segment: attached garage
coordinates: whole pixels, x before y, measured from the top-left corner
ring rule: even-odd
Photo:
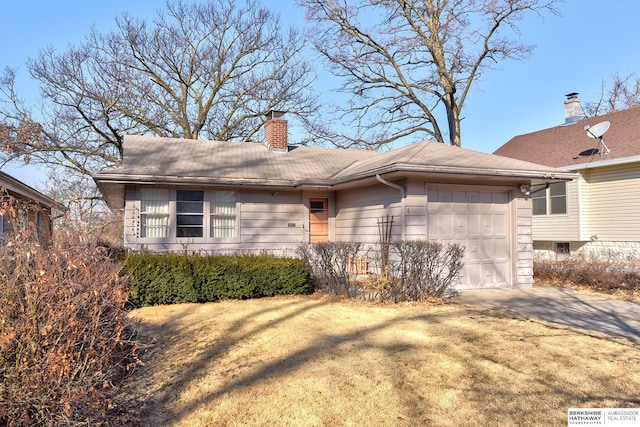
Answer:
[[[444,243],[456,243],[465,247],[465,264],[459,288],[472,288],[507,287],[511,282],[512,272],[510,262],[512,252],[511,247],[509,204],[510,199],[509,192],[502,189],[485,189],[481,190],[460,188],[434,188],[427,186],[427,229],[428,239],[440,241]]]

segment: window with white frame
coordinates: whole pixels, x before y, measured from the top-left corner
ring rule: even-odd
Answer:
[[[191,189],[141,188],[140,217],[139,234],[141,238],[150,239],[197,238],[201,241],[216,240],[228,240],[237,238],[237,224],[236,191],[208,191]]]
[[[548,188],[544,186],[534,186],[532,189],[532,203],[533,215],[546,215],[567,214],[567,195],[566,182],[550,184]]]
[[[236,237],[236,193],[233,191],[215,191],[211,193],[210,210],[210,237],[214,239],[231,239]]]
[[[140,222],[140,237],[145,238],[165,238],[168,236],[169,222],[169,189],[157,188],[142,188],[141,193]]]
[[[181,238],[200,238],[204,237],[204,191],[194,190],[176,190],[176,237]]]

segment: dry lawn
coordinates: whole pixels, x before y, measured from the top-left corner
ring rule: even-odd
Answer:
[[[399,426],[427,425],[448,426],[543,426],[566,425],[568,407],[640,407],[640,346],[631,342],[501,315],[497,312],[455,304],[370,305],[337,301],[319,296],[313,296],[154,307],[133,311],[132,317],[140,320],[143,336],[157,336],[157,341],[144,358],[146,366],[136,373],[135,392],[144,397],[142,412],[145,426],[236,426],[240,425],[315,426]]]

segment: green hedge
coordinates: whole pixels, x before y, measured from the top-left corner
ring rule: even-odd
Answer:
[[[256,256],[207,256],[172,254],[139,253],[130,255],[126,258],[124,271],[129,277],[129,284],[131,291],[131,302],[136,306],[142,306],[191,302],[208,302],[226,299],[245,299],[287,294],[307,294],[313,291],[311,283],[311,269],[304,260],[292,258],[280,258],[266,255]]]

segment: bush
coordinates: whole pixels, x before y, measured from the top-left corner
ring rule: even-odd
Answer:
[[[310,279],[311,272],[309,267],[302,259],[280,258],[266,255],[224,256],[210,256],[142,253],[129,255],[125,262],[125,271],[128,276],[131,290],[131,302],[137,306],[191,302],[210,302],[226,299],[245,299],[287,294],[307,294],[313,291]]]
[[[381,251],[370,250],[363,254],[361,242],[326,242],[300,245],[299,252],[312,267],[314,276],[314,282],[320,290],[351,298],[366,298],[372,300],[396,302],[403,301],[422,301],[428,298],[443,298],[455,293],[455,285],[463,265],[464,248],[456,244],[443,245],[437,242],[418,240],[408,240],[381,245]],[[349,261],[365,255],[369,264],[376,265],[377,272],[371,272],[363,279],[349,269]]]
[[[412,240],[392,243],[392,249],[399,260],[393,264],[394,275],[398,280],[402,300],[421,301],[427,298],[438,298],[447,297],[455,293],[455,285],[463,265],[464,247],[456,244],[449,244],[445,245],[439,242],[419,240]]]
[[[194,278],[191,272],[193,268],[185,255],[167,254],[160,256],[150,253],[141,253],[125,257],[125,264],[124,273],[129,276],[130,300],[136,306],[142,306],[158,304],[172,304],[198,301],[198,293],[194,286]]]
[[[320,242],[309,244],[302,244],[298,251],[303,258],[312,268],[314,283],[317,288],[330,293],[347,297],[355,297],[358,293],[357,287],[354,286],[354,275],[349,270],[349,261],[356,258],[360,253],[361,243],[355,242]]]
[[[120,275],[121,265],[109,257],[102,248],[92,242],[80,241],[78,236],[60,235],[46,249],[25,233],[6,237],[0,252],[0,425],[97,425],[129,422],[117,392],[117,386],[126,372],[138,363],[136,343],[126,321],[128,294],[125,278]]]
[[[636,293],[640,291],[640,269],[636,260],[628,259],[612,251],[602,253],[582,253],[564,257],[556,258],[543,257],[538,255],[534,257],[534,278],[538,281],[553,284],[561,284],[582,286],[604,292],[612,292],[621,291],[627,293]]]

